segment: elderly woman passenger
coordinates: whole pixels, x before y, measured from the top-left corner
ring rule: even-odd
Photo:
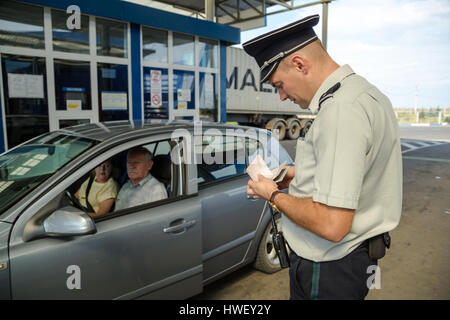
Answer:
[[[111,211],[118,193],[119,188],[118,185],[111,176],[113,166],[110,160],[107,160],[96,168],[95,169],[95,176],[88,194],[87,196],[87,190],[90,178],[85,181],[75,195],[82,205],[90,211],[94,210],[94,212],[88,212],[89,215],[94,218],[105,214]],[[88,205],[89,202],[90,208]]]

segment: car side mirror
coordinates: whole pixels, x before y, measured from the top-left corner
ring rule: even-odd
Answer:
[[[96,232],[96,227],[93,221],[90,216],[86,213],[76,208],[70,206],[66,206],[55,211],[43,221],[43,230],[45,235],[53,237],[68,236],[76,236],[81,235],[92,234]]]

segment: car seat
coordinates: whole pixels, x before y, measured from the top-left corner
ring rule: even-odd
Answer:
[[[168,196],[169,198],[171,195],[171,159],[169,154],[165,155],[162,154],[154,156],[153,160],[153,164],[152,168],[150,172],[156,179],[164,184],[166,188]]]

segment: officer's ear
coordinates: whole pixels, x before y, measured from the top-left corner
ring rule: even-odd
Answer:
[[[307,60],[303,57],[299,55],[294,55],[293,57],[292,55],[290,62],[292,67],[294,67],[297,71],[301,72],[306,75],[308,72],[308,64]]]

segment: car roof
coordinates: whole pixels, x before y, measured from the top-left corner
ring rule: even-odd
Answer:
[[[240,129],[245,130],[253,129],[260,130],[257,128],[214,122],[204,121],[198,122],[183,120],[172,120],[174,121],[155,119],[142,121],[116,121],[82,124],[57,130],[58,131],[80,136],[99,141],[103,141],[120,136],[125,137],[132,136],[137,133],[153,133],[171,132],[177,129],[193,129],[197,125],[201,124],[202,128]]]

